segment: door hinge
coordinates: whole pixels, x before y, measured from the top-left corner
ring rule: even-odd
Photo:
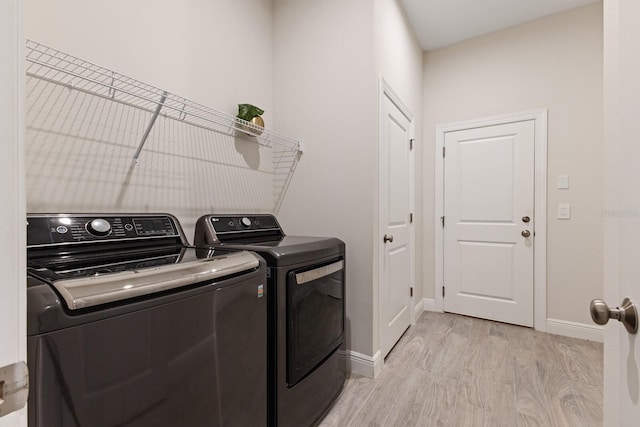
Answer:
[[[412,223],[413,223],[413,213],[410,213],[409,216],[409,222]]]
[[[443,145],[442,150],[442,156],[444,159],[445,155],[445,148]]]
[[[445,288],[446,287],[442,286],[442,295],[443,299],[445,295]]]
[[[413,287],[410,287],[410,297],[413,297]]]
[[[410,150],[413,150],[414,146],[414,141],[416,140],[412,138],[412,139],[409,140]]]
[[[0,367],[0,417],[23,408],[27,402],[29,387],[29,377],[28,368],[25,362],[20,362],[11,365]]]
[[[445,225],[445,216],[441,216],[441,222],[443,228]]]

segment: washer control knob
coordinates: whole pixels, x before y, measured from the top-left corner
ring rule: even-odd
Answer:
[[[87,231],[92,234],[98,236],[104,236],[108,235],[111,231],[111,225],[106,219],[97,218],[87,223]]]
[[[252,221],[247,217],[242,217],[240,221],[242,226],[245,228],[247,228],[251,227],[252,223]]]

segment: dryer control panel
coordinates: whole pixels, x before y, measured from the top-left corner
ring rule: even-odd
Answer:
[[[214,230],[218,233],[269,230],[281,230],[276,220],[272,215],[247,215],[243,216],[237,215],[217,215],[215,216],[210,216],[209,220]]]
[[[194,239],[196,245],[204,245],[214,243],[220,243],[234,241],[241,239],[269,238],[278,239],[285,235],[276,219],[273,215],[266,214],[244,215],[207,215],[199,218],[196,224],[196,233]]]

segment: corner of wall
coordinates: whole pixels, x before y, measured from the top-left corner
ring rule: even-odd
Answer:
[[[352,373],[370,378],[376,378],[382,370],[384,363],[384,359],[381,355],[380,351],[378,351],[372,356],[365,355],[354,351],[346,350],[348,351],[340,351],[340,357],[346,361],[347,371]]]

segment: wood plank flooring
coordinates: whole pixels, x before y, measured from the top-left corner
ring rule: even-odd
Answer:
[[[602,344],[538,332],[527,328],[446,313],[424,312],[416,323],[405,334],[386,359],[384,369],[375,380],[352,374],[348,376],[343,392],[319,426],[485,426],[489,427],[508,426],[602,426]]]

